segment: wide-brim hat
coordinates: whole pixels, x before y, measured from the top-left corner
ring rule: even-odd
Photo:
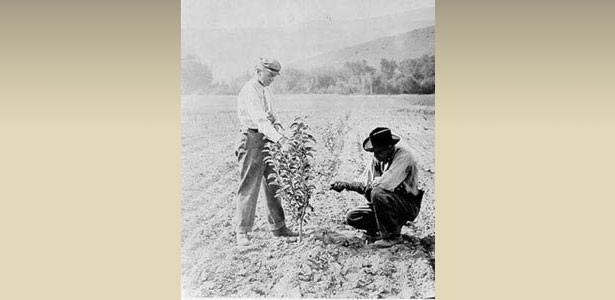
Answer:
[[[392,134],[390,129],[385,127],[378,127],[371,131],[368,138],[364,140],[363,145],[363,150],[370,152],[374,152],[382,149],[387,148],[398,143],[400,139],[400,137],[396,135]]]

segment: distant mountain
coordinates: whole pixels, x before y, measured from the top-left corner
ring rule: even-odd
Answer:
[[[400,34],[415,29],[435,25],[435,8],[429,7],[375,18],[346,21],[337,21],[333,20],[300,24],[286,27],[274,28],[222,29],[182,29],[181,36],[182,55],[192,54],[197,56],[211,68],[215,81],[226,80],[252,70],[255,61],[258,56],[271,56],[279,59],[282,64],[283,68],[293,61],[298,61],[380,38]]]
[[[326,65],[330,65],[336,67],[342,66],[345,62],[366,60],[368,64],[379,69],[381,58],[392,59],[398,61],[410,58],[416,58],[425,55],[435,55],[435,27],[431,26],[424,28],[418,29],[398,35],[376,39],[372,41],[349,47],[290,63],[290,66],[302,69],[309,69]]]

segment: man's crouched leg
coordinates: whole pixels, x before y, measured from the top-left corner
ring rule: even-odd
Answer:
[[[402,195],[376,187],[371,191],[371,200],[376,220],[382,239],[374,244],[379,247],[389,247],[402,241],[400,234],[402,226],[403,226],[412,212],[412,205],[408,199],[405,199]]]
[[[346,223],[351,226],[355,228],[360,230],[364,230],[368,238],[375,239],[378,235],[378,227],[376,221],[375,215],[371,205],[368,204],[359,206],[348,212],[346,216]]]

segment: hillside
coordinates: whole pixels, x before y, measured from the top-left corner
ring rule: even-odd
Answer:
[[[287,66],[289,62],[319,55],[354,45],[371,41],[383,37],[396,35],[415,29],[434,25],[435,11],[431,8],[419,9],[381,17],[348,21],[327,21],[299,24],[292,26],[273,28],[210,29],[182,29],[181,36],[182,55],[192,54],[197,56],[210,66],[215,80],[226,80],[239,75],[252,69],[255,59],[259,56],[271,56],[279,59],[283,66]]]
[[[392,36],[378,39],[368,42],[338,50],[291,63],[290,66],[302,69],[309,69],[326,65],[337,67],[341,66],[348,61],[355,61],[366,60],[368,64],[374,67],[379,67],[381,58],[392,59],[398,61],[410,58],[416,58],[425,55],[435,55],[435,27],[431,26]]]

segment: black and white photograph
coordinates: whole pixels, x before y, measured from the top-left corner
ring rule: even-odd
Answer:
[[[475,299],[615,299],[611,283],[614,258],[612,180],[615,167],[615,109],[611,65],[615,66],[615,1],[446,1],[424,0],[206,0],[138,1],[4,1],[2,7],[2,76],[0,91],[0,135],[2,142],[0,203],[2,250],[0,299],[148,299]]]
[[[435,2],[431,0],[272,0],[203,0],[181,0],[181,279],[183,299],[232,297],[253,298],[377,298],[434,299],[435,293]]]

